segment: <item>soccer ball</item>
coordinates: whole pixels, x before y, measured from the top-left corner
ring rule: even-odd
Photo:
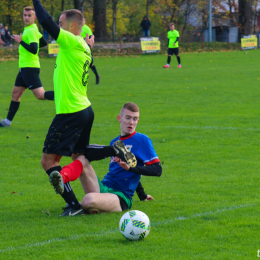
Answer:
[[[151,228],[150,221],[147,215],[144,213],[140,211],[136,210],[131,210],[133,211],[126,212],[121,218],[119,224],[119,229],[122,234],[126,239],[131,240],[141,240],[145,238],[149,233]]]

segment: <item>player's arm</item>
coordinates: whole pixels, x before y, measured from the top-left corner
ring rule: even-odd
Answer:
[[[136,189],[136,192],[138,196],[141,201],[154,200],[154,199],[151,195],[147,195],[145,192],[143,187],[140,181],[139,181],[138,185]]]
[[[29,44],[25,43],[22,39],[22,35],[21,34],[19,35],[13,35],[11,36],[12,38],[13,39],[18,43],[24,47],[27,51],[33,54],[36,54],[38,50],[38,43],[36,42],[32,42]]]
[[[42,36],[39,41],[39,47],[41,48],[47,46],[47,42],[44,38],[43,36]]]
[[[37,18],[39,22],[46,31],[47,31],[56,41],[58,37],[60,32],[60,28],[55,21],[52,20],[52,18],[49,13],[45,10],[40,1],[41,0],[33,0],[33,3]]]
[[[175,42],[173,43],[177,43],[179,39],[179,37],[177,37]]]
[[[162,168],[160,162],[156,162],[156,163],[146,166],[137,166],[134,168],[129,168],[129,171],[134,173],[146,176],[155,176],[160,177],[162,173]]]
[[[21,45],[29,52],[33,54],[37,54],[38,48],[38,44],[37,42],[33,42],[29,44],[26,43],[22,41],[21,40],[20,45]]]

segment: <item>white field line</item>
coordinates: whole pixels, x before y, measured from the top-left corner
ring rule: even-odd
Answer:
[[[0,249],[0,253],[2,253],[10,251],[26,249],[34,247],[41,246],[55,242],[74,240],[77,240],[84,237],[99,236],[105,236],[119,232],[118,228],[112,228],[114,229],[109,229],[105,231],[95,232],[86,233],[82,234],[78,234],[64,238],[52,238],[52,239],[35,242],[34,242],[19,246],[11,246],[7,248],[3,249]],[[150,223],[152,227],[164,225],[178,221],[186,220],[190,220],[199,217],[197,218],[202,217],[214,214],[231,211],[243,208],[248,207],[254,206],[254,204],[247,204],[243,205],[229,207],[226,207],[215,211],[211,211],[207,212],[194,214],[186,217],[182,216],[181,216],[171,219],[164,221],[160,221]]]

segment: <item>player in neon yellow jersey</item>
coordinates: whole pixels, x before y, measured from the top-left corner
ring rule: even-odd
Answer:
[[[175,27],[173,23],[171,23],[169,24],[170,32],[169,30],[167,34],[168,42],[168,53],[167,64],[162,68],[168,68],[170,67],[171,57],[174,54],[176,56],[178,63],[178,67],[181,68],[181,61],[179,55],[179,33],[176,29],[175,31]]]
[[[29,6],[24,8],[23,14],[23,18],[25,26],[24,30],[22,35],[13,35],[12,37],[15,41],[19,43],[19,70],[12,93],[12,98],[6,119],[0,121],[0,127],[6,127],[10,126],[13,119],[19,108],[20,104],[21,97],[26,89],[27,88],[32,91],[36,98],[40,100],[48,99],[49,100],[54,100],[54,91],[49,91],[45,92],[39,77],[40,69],[40,65],[38,53],[40,47],[43,47],[47,45],[47,43],[39,32],[37,27],[35,23],[34,24],[36,18],[34,8]]]
[[[91,129],[94,119],[94,113],[92,109],[91,104],[87,96],[88,70],[92,60],[91,49],[94,43],[94,36],[85,40],[81,37],[81,33],[83,24],[83,16],[80,11],[74,9],[63,11],[59,19],[59,26],[52,20],[50,15],[44,8],[39,0],[33,0],[35,11],[39,22],[42,26],[54,39],[58,43],[60,47],[56,62],[54,73],[54,87],[55,97],[56,115],[51,124],[44,143],[41,163],[43,168],[50,177],[50,181],[55,185],[55,180],[52,180],[52,173],[61,172],[68,172],[80,173],[93,170],[93,169],[84,155],[86,147],[89,143]],[[60,216],[72,216],[85,214],[72,189],[69,182],[64,185],[64,191],[60,194],[69,206]],[[61,167],[60,162],[62,156],[71,156],[73,162],[67,166]],[[82,183],[85,181],[81,179]]]
[[[90,38],[93,34],[90,28],[85,24],[86,22],[85,17],[83,21],[84,24],[82,28],[81,36],[85,39],[86,39],[86,35],[88,34]],[[100,75],[99,75],[95,66],[93,62],[92,61],[92,65],[91,68],[94,73],[96,77],[96,84],[99,84],[100,80]]]

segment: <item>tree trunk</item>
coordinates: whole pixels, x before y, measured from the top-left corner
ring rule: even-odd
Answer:
[[[113,41],[115,41],[116,35],[116,18],[117,6],[118,0],[112,0],[112,4],[113,16],[113,20],[112,31],[112,35]]]
[[[242,35],[247,35],[251,33],[251,1],[249,0],[239,0],[239,33],[240,39]]]
[[[233,19],[232,10],[232,4],[231,0],[228,0],[229,10],[229,11],[230,20],[232,27],[234,23]]]
[[[148,19],[149,13],[149,0],[147,0],[146,7],[146,15]]]
[[[83,4],[83,0],[74,0],[74,8],[78,10],[83,14],[84,10]]]
[[[95,28],[94,33],[96,39],[100,41],[101,40],[107,37],[106,18],[106,0],[94,0],[93,16],[93,20],[95,24]]]
[[[64,0],[61,0],[61,11],[64,11]]]

